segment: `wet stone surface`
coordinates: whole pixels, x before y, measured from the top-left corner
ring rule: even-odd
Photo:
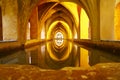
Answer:
[[[66,67],[60,70],[51,70],[41,69],[38,67],[30,65],[0,65],[0,80],[120,80],[120,63],[105,63],[101,64],[98,64],[92,67],[88,68],[83,68],[79,67],[75,68],[70,67]]]

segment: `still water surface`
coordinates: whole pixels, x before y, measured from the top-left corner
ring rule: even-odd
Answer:
[[[1,57],[0,60],[0,64],[28,64],[38,66],[41,68],[46,69],[60,69],[64,67],[87,67],[92,66],[98,63],[119,62],[120,62],[120,56],[114,55],[112,53],[104,51],[102,51],[90,48],[84,48],[80,45],[74,43],[66,40],[63,41],[57,40],[58,41],[54,40],[56,41],[51,41],[42,43],[37,46],[32,47],[24,50],[18,51],[6,56]]]

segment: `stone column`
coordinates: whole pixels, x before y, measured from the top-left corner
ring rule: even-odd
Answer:
[[[33,39],[38,39],[38,7],[35,7],[33,11],[32,10],[32,14],[30,18],[30,38]]]
[[[76,39],[80,39],[80,26],[81,28],[80,23],[80,19],[81,7],[79,6],[77,6],[78,14],[79,19],[78,30],[78,37],[77,35],[78,38]]]
[[[96,40],[100,40],[100,24],[98,23],[94,23],[93,21],[93,25],[91,21],[91,23],[91,27],[92,25],[91,30],[91,40],[96,41]]]
[[[89,13],[88,14],[90,20],[91,34],[91,40],[96,41],[96,40],[100,40],[100,15],[99,2],[98,0],[94,0],[94,3],[92,3],[92,0],[89,0],[89,4],[87,5],[91,5],[89,10],[89,8],[88,7],[89,11],[88,9]],[[93,6],[92,7],[92,5],[93,5]]]
[[[18,42],[21,42],[19,43],[24,44],[26,42],[27,38],[27,28],[30,16],[31,12],[30,0],[18,0]]]
[[[89,18],[91,26],[91,40],[96,41],[96,40],[100,40],[100,19],[99,10],[100,12],[99,8],[100,10],[99,5],[99,0],[80,0],[80,1],[84,7],[84,9],[86,12]]]
[[[27,38],[27,27],[31,14],[31,13],[33,9],[33,7],[35,7],[38,1],[39,0],[17,0],[18,4],[18,41],[22,44],[24,44],[26,42]],[[32,4],[31,5],[31,3],[32,3]]]
[[[0,6],[0,41],[4,40],[3,39],[3,35],[2,24],[2,11]]]

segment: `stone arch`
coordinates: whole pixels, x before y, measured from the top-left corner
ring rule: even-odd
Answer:
[[[17,25],[23,25],[18,29],[19,31],[19,35],[18,40],[23,43],[27,40],[24,38],[26,38],[24,34],[26,33],[26,28],[25,28],[29,19],[31,12],[34,8],[43,3],[52,2],[59,2],[57,3],[66,2],[72,2],[77,4],[78,5],[82,6],[86,12],[90,20],[91,24],[91,36],[92,40],[99,40],[100,38],[100,32],[99,28],[100,30],[99,22],[100,24],[99,17],[99,1],[97,0],[92,1],[94,0],[53,0],[55,1],[49,0],[50,1],[46,0],[42,1],[42,0],[27,1],[19,0],[18,3],[19,3],[18,6],[19,11],[18,12],[19,14],[17,15],[21,17],[17,18],[19,19],[18,22],[19,24]],[[24,21],[21,20],[25,19],[24,20]],[[29,14],[26,14],[27,13]],[[20,29],[21,28],[23,29]]]
[[[40,26],[43,26],[46,27],[46,26],[49,26],[52,22],[54,22],[55,20],[63,20],[66,22],[70,25],[70,28],[72,28],[72,26],[75,26],[75,28],[76,28],[75,21],[74,21],[74,18],[73,15],[64,7],[60,4],[55,3],[51,6],[52,8],[48,10],[49,12],[46,13],[46,14],[43,14],[43,16],[41,16],[42,17],[42,19],[39,17],[40,21],[39,23],[40,23]],[[44,23],[46,23],[44,24]],[[48,4],[48,3],[47,3]],[[44,5],[44,4],[43,4]],[[55,5],[55,6],[54,6]],[[52,6],[53,6],[53,7]],[[54,11],[55,10],[55,11]],[[43,11],[42,12],[43,12]],[[42,14],[42,13],[41,13]],[[66,14],[67,14],[67,15]],[[65,15],[66,15],[66,16]],[[69,16],[69,17],[68,16]],[[48,29],[48,28],[47,28]],[[71,30],[72,30],[72,29]],[[77,30],[77,29],[76,29]]]

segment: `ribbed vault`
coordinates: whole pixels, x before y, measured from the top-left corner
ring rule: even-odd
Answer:
[[[39,14],[38,13],[39,17],[39,25],[41,26],[40,29],[41,31],[43,27],[44,29],[45,27],[46,32],[50,33],[49,32],[49,28],[51,25],[53,23],[57,21],[59,24],[60,22],[58,21],[63,21],[64,22],[69,26],[70,30],[70,31],[67,32],[67,33],[72,31],[72,33],[76,33],[74,32],[73,31],[76,31],[77,33],[77,27],[75,23],[75,19],[71,13],[64,7],[60,4],[56,3],[45,3],[47,4],[42,4],[42,6],[39,6],[39,10],[38,8],[39,12],[38,10]],[[41,7],[44,7],[44,5],[48,5],[47,9],[46,7],[47,10],[43,10],[45,9]],[[65,29],[68,27],[64,26]],[[52,30],[51,30],[51,31],[55,32]],[[57,27],[56,25],[55,27]]]
[[[99,40],[100,38],[100,26],[99,9],[100,1],[96,0],[41,0],[27,1],[19,0],[18,3],[18,16],[21,16],[19,17],[18,18],[18,22],[19,24],[17,25],[21,25],[23,26],[18,26],[19,30],[19,34],[18,39],[21,43],[24,43],[26,40],[26,35],[23,34],[26,33],[27,28],[26,27],[27,24],[31,15],[31,12],[37,7],[38,7],[39,19],[40,23],[39,21],[39,29],[40,31],[43,29],[40,27],[45,26],[43,24],[48,18],[49,17],[54,13],[57,11],[53,9],[56,8],[58,7],[54,7],[57,6],[59,4],[60,4],[66,8],[63,10],[67,11],[65,9],[71,13],[69,14],[71,14],[73,15],[68,17],[74,17],[72,18],[71,19],[75,25],[73,25],[79,27],[79,15],[77,15],[77,11],[72,11],[75,9],[77,10],[77,6],[81,6],[86,12],[90,20],[91,26],[91,39],[94,40]],[[71,27],[70,21],[68,21],[67,24],[69,24]],[[21,34],[25,36],[23,38],[21,35]],[[39,34],[40,32],[38,32],[38,36]],[[22,28],[23,30],[19,29]],[[24,19],[24,21],[21,20]],[[80,32],[78,31],[77,31],[75,32]],[[72,8],[71,6],[72,4]],[[63,8],[62,6],[61,8]],[[58,10],[60,9],[56,9]],[[69,15],[68,13],[67,15]],[[78,27],[77,29],[79,29]],[[76,8],[75,7],[76,5]],[[29,14],[26,14],[27,13]],[[65,20],[66,22],[66,19]]]

